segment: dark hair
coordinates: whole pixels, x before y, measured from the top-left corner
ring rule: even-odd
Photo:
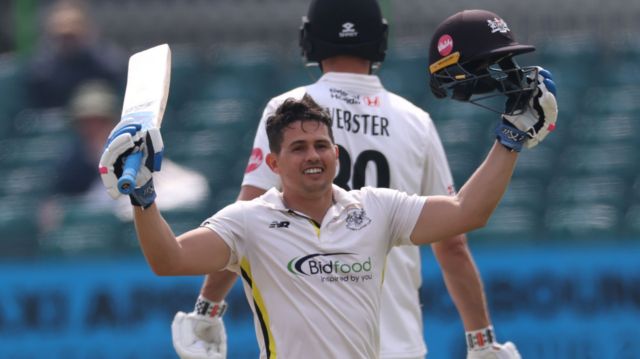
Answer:
[[[276,110],[275,114],[268,118],[266,124],[266,129],[269,142],[269,146],[272,153],[277,153],[280,151],[283,139],[283,135],[284,129],[296,121],[300,121],[304,122],[313,121],[327,126],[328,133],[333,144],[334,142],[332,127],[332,120],[329,114],[312,99],[309,95],[305,94],[302,99],[298,100],[291,98],[284,101]]]

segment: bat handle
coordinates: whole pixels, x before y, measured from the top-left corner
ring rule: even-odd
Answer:
[[[135,188],[136,182],[136,177],[141,164],[142,155],[142,151],[138,151],[131,154],[127,157],[125,161],[122,175],[118,181],[118,189],[120,193],[127,195],[132,193]]]

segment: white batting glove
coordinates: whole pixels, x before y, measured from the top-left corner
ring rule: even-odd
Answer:
[[[164,145],[158,128],[153,128],[146,130],[142,130],[139,124],[129,124],[116,126],[109,136],[99,163],[99,170],[102,181],[110,196],[115,199],[121,196],[117,185],[119,177],[122,175],[124,162],[127,156],[136,151],[143,151],[141,165],[136,178],[136,188],[142,187],[152,179],[152,172],[159,171],[161,166]]]
[[[495,336],[492,325],[489,327],[474,331],[466,332],[467,348],[467,359],[522,359],[514,343],[508,342],[501,344],[495,342]]]
[[[226,308],[226,302],[212,302],[201,296],[197,300],[195,311],[190,313],[178,312],[175,316],[171,326],[172,330],[172,337],[174,349],[181,359],[226,359],[227,353],[227,339],[222,316]]]
[[[467,359],[521,359],[521,357],[515,346],[512,342],[507,342],[503,344],[494,343],[489,347],[476,351],[468,351],[467,355]]]
[[[519,152],[523,145],[527,148],[531,148],[537,145],[551,132],[555,129],[558,113],[558,108],[556,98],[556,86],[553,80],[550,72],[540,67],[538,67],[527,80],[531,82],[535,81],[537,86],[527,104],[521,113],[502,116],[503,120],[496,129],[496,133],[499,141],[509,149]]]

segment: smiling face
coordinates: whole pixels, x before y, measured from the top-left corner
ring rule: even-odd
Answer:
[[[279,151],[270,153],[267,157],[267,162],[272,170],[281,177],[283,192],[304,197],[315,197],[331,191],[333,178],[335,178],[338,155],[338,150],[331,138],[328,127],[324,123],[313,120],[299,120],[291,123],[284,129],[281,147]]]

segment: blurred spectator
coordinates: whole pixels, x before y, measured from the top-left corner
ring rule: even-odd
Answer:
[[[55,107],[61,107],[65,106],[78,85],[87,80],[94,79],[101,79],[106,81],[117,90],[124,89],[126,78],[127,55],[116,46],[101,39],[91,24],[93,23],[84,4],[76,1],[66,0],[61,0],[53,3],[44,20],[44,32],[29,64],[27,85],[31,106],[38,108]]]
[[[12,28],[13,24],[12,17],[13,10],[12,9],[12,1],[0,1],[0,54],[7,52],[13,49],[13,41],[12,37],[13,33]]]
[[[57,168],[58,172],[55,178],[53,190],[56,194],[75,195],[85,193],[90,189],[93,183],[99,179],[97,164],[103,149],[104,143],[119,118],[119,100],[108,83],[98,80],[93,80],[79,86],[76,93],[70,100],[69,113],[74,134],[73,141],[61,164]]]

